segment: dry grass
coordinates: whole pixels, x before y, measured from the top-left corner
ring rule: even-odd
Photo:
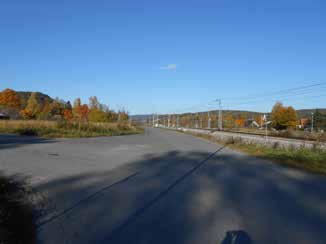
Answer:
[[[86,137],[107,136],[124,135],[141,133],[143,131],[136,127],[127,125],[126,123],[85,123],[81,124],[77,123],[71,123],[51,121],[46,121],[32,120],[28,121],[20,120],[9,120],[7,121],[0,121],[0,133],[10,133],[24,135],[37,136],[51,138],[63,138],[61,137],[70,138]]]

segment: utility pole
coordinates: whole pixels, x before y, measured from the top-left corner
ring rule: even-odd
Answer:
[[[311,116],[312,116],[311,121],[311,134],[313,132],[314,126],[314,114],[312,111]]]
[[[168,127],[170,127],[170,113],[168,116]]]
[[[152,123],[153,128],[155,125],[155,116],[153,112]]]
[[[197,129],[199,127],[198,122],[198,112],[196,113],[195,122],[195,128]]]
[[[208,129],[212,128],[211,127],[211,123],[210,112],[208,112]]]
[[[221,99],[217,99],[217,100],[219,104],[219,109],[218,124],[218,128],[221,132],[223,128],[222,117],[222,112]]]
[[[179,115],[177,115],[177,130],[179,127]]]
[[[159,127],[159,115],[157,113],[157,118],[156,122]]]
[[[266,114],[264,114],[264,118],[263,116],[265,123],[265,140],[267,143],[267,135],[268,137],[267,130],[267,118]]]

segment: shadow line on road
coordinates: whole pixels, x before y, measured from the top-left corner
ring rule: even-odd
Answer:
[[[140,173],[138,172],[134,172],[136,173],[131,174],[126,177],[107,186],[95,192],[87,197],[82,199],[70,207],[55,215],[39,223],[36,227],[37,230],[41,228],[43,226],[61,217],[80,205],[85,202],[92,199],[93,198],[99,194],[113,187],[130,179],[134,177]]]
[[[187,172],[183,175],[170,184],[167,188],[163,190],[154,197],[153,199],[148,202],[142,207],[138,209],[133,213],[120,225],[115,228],[110,232],[106,238],[107,242],[113,239],[116,234],[117,234],[125,228],[140,216],[144,213],[157,202],[167,194],[174,188],[197,170],[203,165],[210,159],[225,148],[225,146],[222,146],[217,150],[209,155],[204,159],[197,164]]]

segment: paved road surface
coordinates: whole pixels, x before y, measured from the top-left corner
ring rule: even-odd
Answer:
[[[326,243],[326,178],[278,166],[265,161],[244,155],[194,137],[176,132],[157,129],[147,129],[144,135],[123,136],[106,138],[45,140],[13,136],[0,136],[0,165],[2,173],[29,181],[34,192],[33,199],[38,208],[37,212],[38,234],[39,243],[90,243],[94,244],[101,243],[191,243],[230,243],[230,233],[237,233],[245,243]]]

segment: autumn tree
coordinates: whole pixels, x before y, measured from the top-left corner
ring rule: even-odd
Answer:
[[[123,109],[121,110],[119,110],[118,113],[118,121],[127,121],[129,118],[128,112]]]
[[[50,119],[50,115],[51,109],[50,103],[49,101],[45,101],[45,102],[40,110],[39,114],[38,114],[37,118],[41,120],[45,120]]]
[[[78,116],[80,122],[88,122],[88,119],[89,109],[87,104],[82,104],[84,105],[79,106],[77,110]]]
[[[50,105],[50,116],[53,118],[58,119],[62,119],[65,108],[65,102],[61,100],[57,99],[55,99]]]
[[[222,118],[223,122],[223,127],[228,128],[233,128],[235,124],[235,120],[232,114],[226,114],[228,115],[224,115]]]
[[[81,100],[82,99],[78,98],[74,100],[72,111],[73,115],[77,120],[79,115],[78,111],[81,106]]]
[[[234,122],[237,127],[245,127],[245,122],[247,121],[243,118],[238,118],[237,120],[236,118]]]
[[[279,102],[277,102],[274,106],[270,115],[273,127],[279,130],[284,129],[290,128],[294,128],[297,124],[298,118],[297,113],[294,109],[294,108],[290,106],[288,107],[283,106],[283,104]]]
[[[89,98],[89,116],[88,114],[89,121],[94,122],[106,122],[108,121],[108,117],[106,112],[104,110],[106,109],[105,106],[101,105],[96,96],[93,96]]]
[[[37,115],[40,111],[40,107],[37,100],[36,95],[38,95],[34,92],[33,92],[28,99],[26,108],[25,109],[21,111],[21,115],[26,119],[35,119]]]
[[[68,121],[69,123],[73,118],[72,110],[66,109],[64,109],[63,114],[64,120]]]
[[[96,96],[91,96],[89,99],[89,109],[92,110],[96,109],[100,109],[101,106]]]
[[[19,109],[21,105],[21,102],[19,97],[17,93],[13,90],[9,89],[4,89],[0,94],[0,105],[16,109]]]

